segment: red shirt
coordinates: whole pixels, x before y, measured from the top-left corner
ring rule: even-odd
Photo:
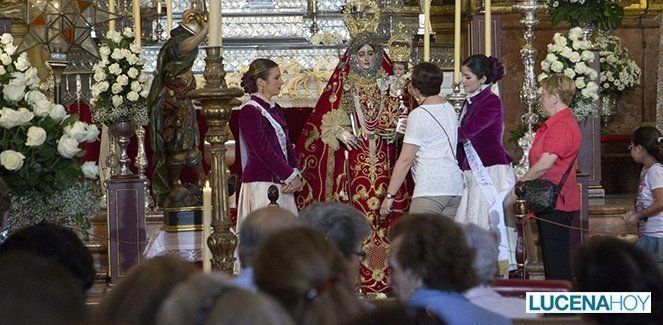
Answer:
[[[580,148],[582,140],[581,130],[571,111],[567,108],[560,111],[551,117],[537,130],[529,155],[529,159],[530,166],[533,166],[541,157],[544,152],[557,155],[558,157],[551,168],[543,174],[540,178],[553,182],[558,184],[571,163],[574,165],[571,169],[563,186],[559,194],[555,210],[571,212],[580,210],[580,192],[577,183],[576,173],[577,169],[577,162],[576,158]]]

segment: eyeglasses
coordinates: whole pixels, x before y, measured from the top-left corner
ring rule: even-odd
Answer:
[[[357,252],[354,252],[351,254],[355,255],[362,261],[366,258],[367,254],[365,251],[361,251]]]

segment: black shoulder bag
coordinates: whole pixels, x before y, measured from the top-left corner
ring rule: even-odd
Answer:
[[[559,193],[569,174],[576,160],[575,158],[565,172],[559,184],[555,184],[550,181],[538,178],[533,180],[525,181],[525,194],[524,198],[527,203],[528,209],[536,213],[548,212],[554,210],[556,205]]]

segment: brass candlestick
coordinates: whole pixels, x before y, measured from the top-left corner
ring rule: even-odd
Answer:
[[[237,98],[243,96],[243,90],[236,88],[227,88],[221,54],[221,46],[205,47],[207,56],[205,60],[206,66],[203,75],[206,81],[205,88],[197,89],[188,94],[190,98],[200,101],[203,107],[203,112],[208,128],[205,138],[210,144],[211,167],[210,180],[212,191],[212,232],[206,241],[212,254],[212,265],[214,269],[232,273],[235,259],[234,252],[237,245],[237,236],[231,232],[231,222],[229,212],[229,202],[225,161],[224,158],[226,151],[225,143],[228,137],[227,125],[230,118],[232,108],[241,104]]]

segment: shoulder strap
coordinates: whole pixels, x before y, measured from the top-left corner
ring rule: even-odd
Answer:
[[[558,189],[561,189],[567,178],[576,160],[578,155],[576,153],[576,156],[571,163],[564,174],[560,182],[557,186]]]
[[[441,128],[445,134],[446,135],[451,152],[455,160],[456,158],[457,160],[455,152],[456,151],[451,143],[450,138],[447,132],[440,122],[438,121],[432,113],[422,106],[419,106],[419,109],[420,108],[429,114]]]

